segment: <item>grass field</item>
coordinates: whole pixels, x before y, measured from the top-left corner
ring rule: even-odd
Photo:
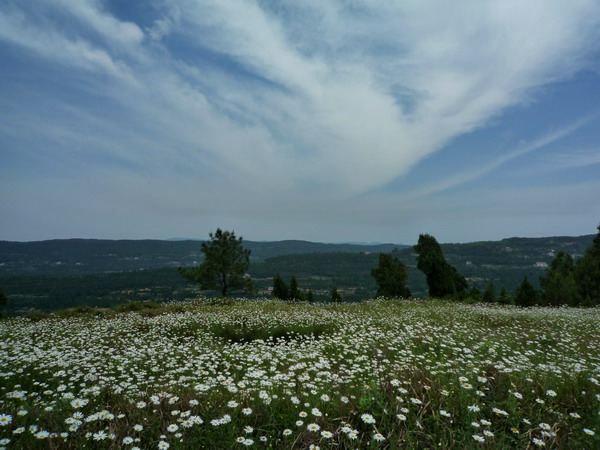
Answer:
[[[293,448],[544,448],[600,449],[600,310],[498,307],[429,301],[375,301],[337,306],[280,303],[269,300],[218,302],[200,301],[149,308],[139,304],[114,310],[72,311],[41,320],[17,318],[0,322],[0,447],[13,448],[239,449],[247,447],[280,449]]]

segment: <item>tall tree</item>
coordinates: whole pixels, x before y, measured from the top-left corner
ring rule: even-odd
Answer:
[[[251,279],[247,273],[249,265],[250,250],[244,249],[242,242],[242,237],[236,238],[234,231],[222,231],[219,227],[215,233],[209,233],[210,240],[201,244],[201,250],[204,255],[204,261],[200,265],[187,269],[180,267],[179,272],[189,280],[199,283],[202,289],[219,291],[223,297],[227,296],[231,290],[240,290],[249,291],[252,287]]]
[[[0,290],[0,317],[2,317],[3,310],[4,308],[8,303],[8,298],[2,290]]]
[[[555,306],[564,305],[574,306],[580,304],[581,298],[575,277],[575,265],[572,257],[561,250],[554,258],[551,263],[544,276],[540,276],[541,294],[541,303],[545,305]]]
[[[289,297],[289,291],[288,287],[285,282],[282,278],[279,273],[274,277],[273,284],[273,288],[272,295],[276,298],[283,300],[287,300]]]
[[[413,247],[418,255],[417,260],[417,268],[425,274],[429,290],[429,296],[434,297],[443,298],[448,297],[459,298],[463,298],[468,286],[465,278],[452,266],[445,259],[441,247],[433,236],[426,234],[420,234],[418,244]]]
[[[342,298],[336,287],[334,287],[331,289],[330,300],[331,302],[337,304],[341,303],[342,302]]]
[[[494,286],[492,282],[489,282],[487,286],[483,293],[482,297],[482,301],[486,303],[492,303],[496,301],[495,290]]]
[[[379,263],[378,267],[372,270],[371,274],[375,279],[378,285],[376,296],[391,298],[401,297],[408,298],[412,295],[406,286],[407,274],[407,266],[398,259],[388,254],[382,254],[379,254]]]
[[[312,290],[312,289],[309,288],[306,294],[306,301],[309,303],[314,303],[314,294]]]
[[[303,293],[299,290],[297,280],[295,276],[292,276],[290,281],[289,294],[289,299],[291,300],[302,301],[304,298]]]
[[[528,280],[526,275],[523,280],[516,290],[514,296],[515,305],[524,307],[536,305],[538,302],[538,293]]]
[[[587,305],[596,305],[600,304],[600,225],[597,226],[598,233],[594,239],[591,247],[587,248],[583,257],[577,260],[575,272],[575,277],[582,300]]]

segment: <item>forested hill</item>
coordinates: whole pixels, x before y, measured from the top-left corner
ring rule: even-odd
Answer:
[[[29,242],[0,241],[0,276],[25,275],[64,275],[91,274],[194,265],[202,261],[201,241],[191,240],[170,241],[164,240],[108,240],[86,239],[66,239]],[[265,242],[244,241],[244,246],[251,250],[251,260],[255,262],[283,254],[332,253],[333,252],[355,253],[368,252],[373,253],[390,252],[395,249],[407,248],[405,245],[387,244],[362,245],[356,244],[327,244],[296,240]]]

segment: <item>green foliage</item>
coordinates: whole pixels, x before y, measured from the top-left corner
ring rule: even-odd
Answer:
[[[218,324],[210,327],[209,331],[216,336],[235,343],[245,343],[257,340],[285,340],[296,339],[302,336],[311,336],[318,337],[325,334],[330,334],[338,330],[333,324],[318,324],[307,326],[301,326],[279,325],[271,328],[267,328],[248,324]]]
[[[0,290],[0,318],[2,315],[3,309],[8,303],[8,298],[2,290]]]
[[[482,295],[482,301],[486,303],[491,303],[496,302],[495,289],[493,283],[490,282],[487,286]]]
[[[465,278],[452,266],[446,261],[443,253],[441,247],[433,236],[426,234],[420,234],[418,244],[414,246],[414,251],[418,254],[417,261],[417,268],[425,274],[430,296],[440,298],[463,298],[467,287],[467,283]]]
[[[526,276],[520,285],[515,292],[514,299],[515,305],[524,307],[531,306],[538,304],[538,293],[528,280]]]
[[[237,239],[234,232],[222,231],[219,227],[214,234],[210,232],[210,241],[202,242],[201,249],[204,255],[204,263],[190,269],[179,268],[180,273],[189,280],[199,283],[202,289],[219,291],[222,296],[226,297],[231,290],[238,290],[251,291],[251,278],[247,275],[249,263],[250,250],[244,249],[241,237]]]
[[[285,282],[282,278],[278,273],[273,280],[273,288],[272,293],[273,297],[277,298],[281,300],[287,300],[289,297],[289,289]]]
[[[305,298],[307,302],[313,304],[315,300],[314,299],[314,294],[312,290],[313,289],[308,289],[307,293]]]
[[[303,301],[304,297],[303,293],[299,290],[297,280],[295,276],[292,276],[290,281],[289,290],[289,299],[295,301]]]
[[[594,239],[591,247],[587,248],[583,257],[576,262],[575,277],[579,288],[579,292],[584,302],[588,305],[595,305],[600,304],[600,225],[597,226],[598,233]]]
[[[401,297],[408,298],[412,295],[406,286],[407,272],[407,266],[398,259],[388,254],[379,254],[379,263],[378,267],[372,270],[371,274],[375,279],[378,285],[378,289],[376,295],[381,297],[394,298]]]
[[[330,299],[331,303],[338,304],[342,303],[342,299],[341,295],[338,291],[336,287],[332,287],[330,295]]]
[[[567,305],[574,306],[581,303],[581,298],[579,293],[575,276],[575,265],[572,257],[561,250],[555,257],[551,263],[544,276],[540,277],[541,290],[540,299],[542,304],[552,306]]]

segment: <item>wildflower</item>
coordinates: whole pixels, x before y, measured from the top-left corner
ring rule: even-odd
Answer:
[[[254,444],[254,440],[250,439],[251,438],[246,438],[242,444],[246,446],[252,446],[250,445]]]
[[[484,430],[483,433],[485,436],[489,437],[493,437],[494,435],[494,433],[488,430]]]
[[[321,432],[321,436],[326,439],[331,439],[333,437],[333,433],[325,430]]]
[[[480,428],[481,426],[482,425],[477,422],[473,421],[472,423],[471,421],[471,424],[473,427]]]
[[[292,434],[293,433],[291,429],[287,429],[283,430],[283,436],[288,436]]]
[[[467,407],[468,410],[472,412],[478,412],[480,411],[480,407],[476,405],[471,405]]]
[[[244,427],[244,432],[248,434],[253,433],[254,430],[253,427],[249,426],[245,426],[247,427]]]
[[[308,413],[304,412],[306,411],[301,411],[299,414],[299,416],[304,418],[308,416]]]
[[[42,430],[34,434],[34,438],[35,437],[38,439],[44,439],[49,437],[50,435],[50,433],[48,431]]]
[[[546,391],[546,395],[547,395],[551,397],[556,397],[557,395],[557,393],[553,390],[548,390]]]
[[[325,402],[331,401],[330,400],[330,399],[329,395],[325,394],[324,394],[322,395],[321,395],[320,399]]]
[[[397,418],[402,421],[406,421],[407,419],[407,417],[403,414],[397,414]]]
[[[308,425],[307,428],[308,431],[315,431],[313,432],[319,431],[321,427],[317,424],[316,423],[312,423]]]
[[[313,408],[311,411],[311,412],[314,416],[318,417],[322,416],[322,412],[317,408]]]
[[[412,403],[416,405],[421,405],[422,403],[422,401],[418,399],[414,398],[412,398],[410,399],[411,403]]]
[[[159,440],[158,447],[160,449],[168,449],[170,446],[171,445],[167,442],[163,440],[161,440],[160,442]]]
[[[176,432],[179,428],[176,424],[172,424],[167,427],[167,431],[172,432]]]
[[[268,440],[267,436],[262,436],[258,439],[262,442],[266,442]]]
[[[126,437],[122,439],[123,444],[128,445],[133,443],[134,441],[135,440],[131,437]]]
[[[98,441],[99,440],[105,440],[108,436],[106,432],[101,430],[101,431],[98,432],[93,434],[93,439]]]
[[[143,408],[147,405],[146,402],[142,401],[140,401],[136,403],[136,408],[140,408],[139,409]]]
[[[587,428],[583,428],[584,433],[588,435],[593,436],[595,435],[595,432],[592,430]]]
[[[374,418],[371,414],[362,414],[361,417],[364,423],[370,424],[374,424],[376,422]]]
[[[380,442],[385,440],[385,437],[380,433],[376,433],[373,435],[373,439]]]
[[[138,424],[136,424],[136,426],[135,424],[133,428],[134,430],[135,431],[140,432],[142,431],[144,427],[142,425]]]
[[[445,417],[451,417],[451,414],[444,410],[441,410],[439,411],[440,415],[441,415]]]
[[[0,426],[4,426],[9,425],[12,421],[12,416],[7,414],[1,414],[0,417]]]
[[[251,415],[253,411],[251,408],[243,408],[242,411],[243,414],[246,415]]]
[[[534,444],[539,447],[545,447],[545,445],[546,445],[544,441],[538,438],[533,438],[532,440],[533,444]]]
[[[236,408],[238,406],[238,402],[237,402],[233,400],[232,400],[227,403],[228,408],[229,407],[232,408]]]
[[[492,410],[495,414],[503,416],[508,417],[508,413],[505,411],[497,408],[493,408]]]
[[[513,392],[513,396],[517,398],[518,399],[523,399],[523,395],[518,392]]]
[[[549,424],[545,423],[539,423],[539,427],[543,430],[550,430],[551,428]]]
[[[28,414],[28,411],[26,410],[19,410],[17,413],[18,416],[24,416]]]
[[[236,442],[241,443],[243,443],[245,441],[245,437],[241,436],[236,438]]]
[[[574,412],[570,412],[572,413],[569,413],[569,417],[570,416],[577,419],[581,418],[581,417],[578,413]]]
[[[484,442],[485,440],[486,439],[482,436],[478,434],[476,434],[472,435],[472,437],[475,441],[480,442]]]
[[[482,425],[486,426],[490,426],[491,424],[491,422],[485,419],[481,419],[480,422]]]

